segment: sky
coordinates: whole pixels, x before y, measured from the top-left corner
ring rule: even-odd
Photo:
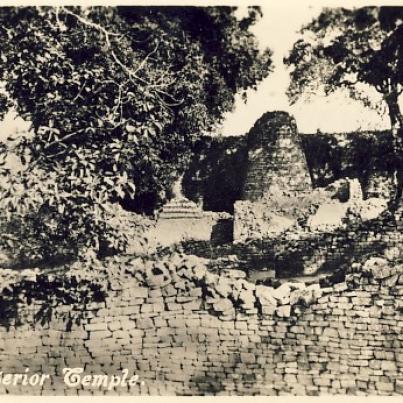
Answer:
[[[289,83],[289,74],[282,61],[298,38],[298,30],[305,24],[309,22],[320,13],[324,0],[319,1],[313,0],[309,2],[302,0],[262,1],[255,0],[262,7],[263,17],[253,28],[262,49],[268,47],[273,51],[274,72],[260,84],[257,91],[250,91],[246,105],[238,96],[234,111],[226,115],[222,127],[218,128],[217,133],[225,136],[232,135],[241,135],[247,133],[257,119],[267,111],[280,110],[289,111],[296,119],[297,125],[300,133],[311,133],[320,130],[326,132],[337,132],[361,130],[383,129],[389,127],[389,120],[385,115],[382,119],[376,112],[363,107],[360,102],[351,100],[344,94],[337,94],[327,97],[318,95],[309,102],[300,101],[291,107],[285,94]],[[27,127],[19,119],[15,120],[13,115],[9,115],[0,125],[0,140],[17,129]],[[239,7],[239,16],[246,12],[246,7]],[[146,4],[152,4],[152,0],[146,0]],[[360,0],[354,0],[357,6],[366,4],[357,4]],[[119,0],[120,4],[125,0]],[[175,4],[181,4],[176,0]],[[343,6],[347,5],[343,0]]]
[[[254,26],[253,31],[257,37],[261,48],[269,47],[273,52],[274,72],[260,84],[257,91],[250,91],[246,105],[238,96],[235,109],[232,113],[227,114],[223,126],[218,130],[223,136],[245,134],[263,113],[274,110],[284,110],[292,114],[296,119],[299,132],[304,133],[311,133],[320,130],[326,132],[337,132],[388,128],[389,122],[387,116],[381,117],[374,111],[366,109],[360,102],[351,100],[347,95],[341,92],[328,97],[318,95],[309,102],[299,101],[291,107],[285,94],[289,83],[289,74],[283,62],[283,57],[287,55],[293,44],[298,38],[298,30],[321,12],[321,6],[316,5],[310,6],[303,0],[290,6],[289,2],[281,2],[262,6],[263,18]],[[247,10],[238,9],[240,16]]]

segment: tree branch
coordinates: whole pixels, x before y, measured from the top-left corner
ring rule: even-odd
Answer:
[[[100,25],[82,17],[69,10],[62,6],[62,10],[67,14],[74,17],[83,24],[92,28],[102,33],[105,39],[107,48],[111,51],[111,55],[114,60],[129,76],[134,78],[144,83],[149,84],[145,80],[137,76],[135,72],[131,71],[117,56],[114,51],[111,44],[110,36],[121,36],[118,34],[110,32]]]
[[[134,72],[134,74],[135,74],[141,70],[144,66],[150,57],[157,51],[159,46],[159,42],[158,42],[153,50],[148,54],[146,56],[139,65]]]
[[[138,76],[137,74],[144,66],[147,61],[158,49],[159,43],[157,43],[156,47],[145,57],[139,65],[134,71],[127,67],[119,58],[114,51],[111,43],[110,36],[120,36],[119,34],[113,33],[107,30],[99,24],[93,22],[80,16],[69,10],[64,7],[60,8],[67,14],[74,17],[83,24],[92,28],[102,33],[105,38],[106,45],[110,52],[110,54],[117,65],[128,75],[131,80],[136,80],[152,88],[157,92],[170,98],[174,101],[172,105],[179,105],[185,100],[179,100],[175,99],[172,95],[160,89],[155,88],[155,86],[148,82],[144,79]]]
[[[62,143],[69,139],[73,137],[77,134],[84,131],[86,129],[80,129],[76,131],[68,134],[67,135],[44,146],[44,150],[46,150],[55,145],[60,144],[66,146]]]

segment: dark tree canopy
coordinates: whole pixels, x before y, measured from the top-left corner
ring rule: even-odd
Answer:
[[[187,163],[190,147],[200,135],[211,130],[221,121],[223,114],[233,108],[235,94],[254,88],[271,70],[271,51],[260,52],[255,38],[249,29],[261,15],[258,8],[249,8],[249,16],[238,21],[233,7],[115,7],[26,7],[0,9],[0,81],[5,86],[0,101],[0,116],[12,108],[20,116],[32,123],[31,135],[21,136],[1,146],[2,158],[11,152],[21,158],[22,168],[15,176],[4,167],[3,172],[7,179],[1,190],[1,207],[6,223],[14,222],[5,233],[9,245],[16,246],[20,233],[29,233],[38,243],[38,255],[44,254],[43,245],[53,248],[52,242],[71,245],[78,250],[83,247],[99,248],[101,242],[119,249],[124,248],[124,238],[110,223],[116,213],[109,203],[151,192],[162,197],[172,181]]]
[[[365,7],[354,9],[336,8],[323,10],[318,17],[301,29],[301,38],[296,41],[288,57],[284,59],[285,64],[291,67],[291,82],[288,92],[291,102],[295,102],[303,95],[309,95],[322,89],[327,95],[339,89],[345,89],[353,99],[359,99],[367,106],[376,107],[380,105],[373,105],[367,95],[368,86],[376,90],[381,96],[390,119],[396,158],[396,175],[397,196],[401,191],[402,171],[401,167],[403,132],[403,119],[399,105],[399,98],[403,90],[403,7]]]
[[[403,16],[403,8],[395,7],[366,7],[357,9],[346,9],[342,8],[324,9],[318,17],[301,29],[301,38],[295,44],[289,55],[285,60],[286,64],[292,67],[291,74],[291,83],[288,93],[293,103],[304,93],[314,92],[321,86],[327,95],[340,88],[346,88],[352,97],[367,101],[364,94],[360,93],[359,84],[366,84],[376,89],[382,96],[388,107],[392,125],[398,124],[402,127],[402,118],[396,102],[402,91],[403,79],[403,28],[401,24]]]

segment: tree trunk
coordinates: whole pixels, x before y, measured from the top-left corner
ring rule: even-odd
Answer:
[[[402,136],[399,132],[403,127],[403,117],[401,113],[400,108],[398,101],[398,95],[397,90],[385,95],[385,100],[387,104],[390,120],[391,121],[392,135],[396,138]]]
[[[393,151],[395,162],[394,182],[395,186],[395,193],[394,200],[391,200],[391,206],[392,210],[396,209],[402,204],[403,176],[403,118],[398,101],[398,94],[397,89],[384,96],[387,104],[391,123],[391,127],[393,146]]]

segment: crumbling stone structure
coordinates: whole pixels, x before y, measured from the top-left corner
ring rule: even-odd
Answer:
[[[202,206],[188,199],[183,195],[182,188],[182,177],[180,177],[174,185],[173,191],[174,197],[165,204],[159,214],[158,219],[154,227],[150,228],[147,234],[147,238],[153,243],[157,243],[165,246],[189,240],[207,241],[211,240],[215,232],[215,228],[220,227],[220,222],[228,218],[229,213],[216,213],[203,211]]]
[[[267,195],[272,195],[281,192],[291,196],[297,196],[302,192],[309,191],[312,187],[311,179],[297,130],[295,119],[286,112],[267,112],[258,120],[248,134],[248,160],[247,173],[243,189],[242,200],[256,201]]]
[[[240,241],[255,237],[275,236],[294,224],[296,217],[288,210],[292,205],[297,206],[299,202],[312,188],[311,180],[305,157],[298,134],[295,119],[285,112],[268,112],[258,120],[248,134],[248,162],[246,178],[243,188],[242,200],[235,203],[234,210],[234,241]]]
[[[105,302],[90,302],[82,306],[83,318],[67,332],[63,317],[74,318],[75,313],[68,304],[57,306],[49,324],[39,324],[34,319],[42,304],[33,294],[31,305],[20,305],[20,326],[15,321],[0,327],[0,366],[3,374],[24,373],[27,367],[31,373],[50,374],[50,379],[41,386],[0,383],[0,394],[59,395],[173,395],[308,395],[331,394],[376,395],[403,395],[403,389],[403,267],[381,256],[353,266],[345,281],[328,288],[294,282],[284,284],[277,288],[256,285],[246,280],[242,271],[230,271],[214,274],[206,269],[201,258],[156,263],[160,270],[146,270],[144,279],[126,278],[113,284]],[[81,384],[71,388],[63,382],[63,368],[83,368],[83,375],[122,375],[122,369],[140,377],[134,385],[116,386],[110,390],[103,386],[94,387]],[[135,272],[144,266],[141,262],[131,261],[126,264]]]

